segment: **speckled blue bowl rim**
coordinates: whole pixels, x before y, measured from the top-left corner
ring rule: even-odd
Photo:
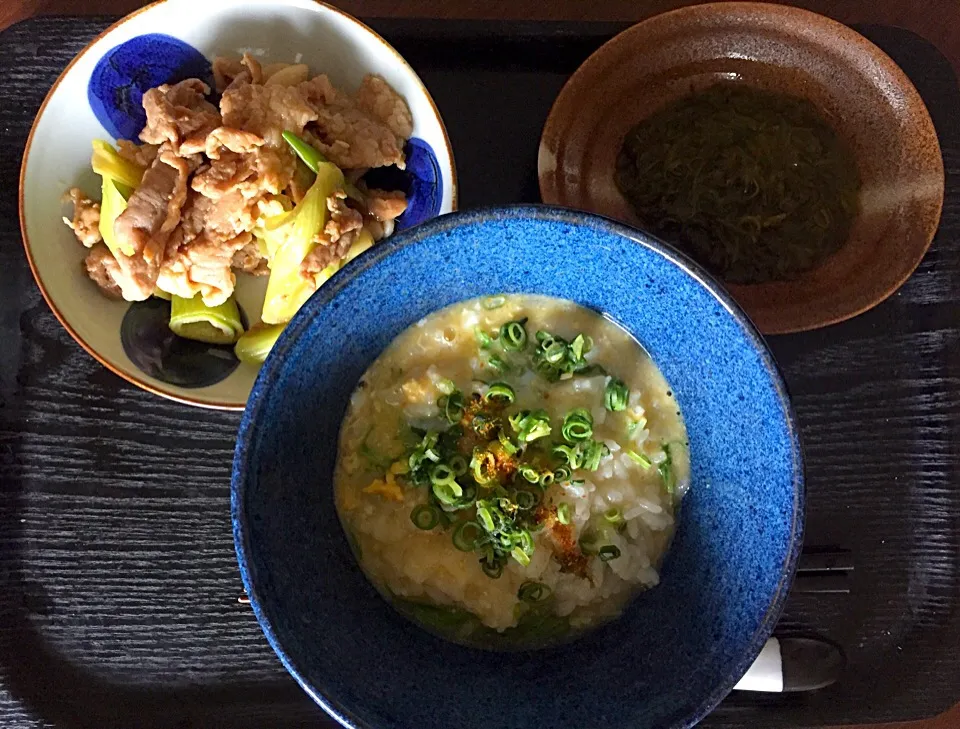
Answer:
[[[325,696],[305,680],[302,672],[280,643],[273,625],[262,609],[258,593],[251,576],[247,559],[248,533],[239,485],[249,460],[248,447],[258,423],[260,410],[285,356],[309,324],[316,312],[329,304],[354,277],[386,260],[395,252],[464,225],[483,223],[488,220],[533,219],[587,227],[600,232],[629,239],[655,252],[690,275],[718,301],[738,323],[744,336],[758,354],[773,384],[785,414],[794,456],[794,504],[791,531],[791,544],[774,597],[742,657],[717,686],[688,717],[662,729],[690,729],[708,715],[730,692],[754,661],[775,628],[794,578],[803,541],[805,491],[802,447],[795,415],[783,377],[761,334],[740,307],[715,279],[693,260],[650,235],[601,216],[569,209],[542,205],[514,205],[474,209],[441,216],[387,239],[346,266],[314,294],[287,326],[258,375],[240,422],[231,479],[231,514],[235,547],[242,581],[255,615],[267,640],[287,670],[314,701],[338,722],[349,729],[375,729],[338,702]]]

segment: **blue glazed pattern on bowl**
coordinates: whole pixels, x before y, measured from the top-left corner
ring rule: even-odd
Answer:
[[[363,177],[368,187],[390,190],[402,190],[406,195],[408,203],[406,210],[395,221],[395,230],[400,231],[413,227],[435,217],[440,213],[443,193],[442,174],[435,154],[431,146],[424,140],[415,137],[408,140],[404,148],[406,160],[406,170],[400,170],[396,167],[382,168],[371,170]]]
[[[113,48],[100,59],[92,72],[88,88],[88,100],[97,119],[111,135],[118,139],[125,139],[137,142],[140,133],[147,122],[142,103],[143,94],[150,89],[166,83],[174,83],[193,77],[199,78],[212,86],[212,65],[199,51],[179,39],[163,34],[149,34],[133,38]]]
[[[412,137],[405,146],[407,186],[403,188],[408,197],[408,207],[396,222],[396,231],[404,230],[415,226],[437,216],[440,211],[442,200],[442,175],[434,152],[426,141]]]
[[[591,215],[543,207],[517,207],[444,216],[396,237],[351,264],[308,302],[289,326],[260,373],[241,424],[233,469],[232,516],[241,574],[258,620],[283,663],[314,699],[346,726],[383,729],[476,729],[545,726],[555,729],[661,729],[693,726],[725,696],[754,659],[776,623],[793,575],[802,539],[803,509],[802,457],[793,414],[775,363],[756,331],[728,296],[689,260],[641,233]],[[632,603],[621,618],[565,646],[509,655],[472,650],[433,637],[398,615],[367,582],[352,556],[334,509],[331,483],[339,425],[354,385],[371,362],[401,330],[438,308],[463,299],[500,292],[528,292],[567,298],[606,313],[636,335],[669,380],[685,417],[690,440],[693,485],[683,504],[677,537],[663,566],[660,585]]]

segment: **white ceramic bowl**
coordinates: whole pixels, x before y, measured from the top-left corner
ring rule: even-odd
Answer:
[[[27,141],[19,186],[21,227],[25,249],[36,281],[53,312],[78,343],[110,370],[148,391],[192,405],[229,409],[243,409],[259,368],[241,363],[225,380],[202,388],[182,388],[147,375],[130,360],[121,345],[120,324],[130,304],[105,299],[81,269],[86,252],[60,218],[67,213],[61,195],[75,185],[99,200],[99,181],[90,168],[91,140],[112,138],[90,104],[90,80],[99,61],[120,45],[149,34],[165,34],[186,43],[211,61],[218,55],[236,56],[248,51],[263,62],[306,62],[313,74],[326,73],[338,88],[355,89],[366,73],[378,73],[406,99],[414,120],[413,136],[427,143],[433,150],[440,179],[437,189],[440,215],[456,208],[456,175],[450,143],[436,106],[416,73],[390,45],[363,24],[334,8],[311,0],[262,0],[251,2],[228,0],[162,0],[121,19],[88,45],[58,78],[41,107]],[[266,279],[238,275],[237,299],[252,321],[258,320]]]

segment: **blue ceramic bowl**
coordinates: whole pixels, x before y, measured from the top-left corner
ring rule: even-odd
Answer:
[[[804,469],[795,421],[782,380],[762,339],[729,296],[693,263],[657,241],[613,222],[581,213],[541,207],[516,207],[448,215],[396,236],[348,266],[308,302],[287,329],[259,375],[240,427],[232,481],[233,526],[241,573],[258,621],[285,666],[319,704],[346,726],[382,729],[518,729],[540,725],[554,729],[655,729],[692,726],[717,705],[751,664],[778,620],[802,542]],[[365,579],[351,553],[334,508],[332,480],[339,426],[353,388],[367,367],[400,331],[436,309],[463,299],[502,292],[535,293],[567,298],[610,315],[634,334],[659,365],[680,402],[689,434],[693,486],[683,503],[677,536],[663,566],[660,586],[639,596],[619,619],[567,645],[524,653],[495,653],[464,648],[428,634],[396,613]]]

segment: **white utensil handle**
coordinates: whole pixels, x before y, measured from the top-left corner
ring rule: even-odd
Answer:
[[[781,693],[784,689],[783,666],[779,640],[771,637],[766,643],[758,657],[742,678],[735,686],[735,690]]]
[[[736,690],[767,692],[804,692],[822,689],[838,681],[846,665],[845,654],[840,646],[822,637],[802,636],[782,636],[769,639],[754,663],[736,686]]]

